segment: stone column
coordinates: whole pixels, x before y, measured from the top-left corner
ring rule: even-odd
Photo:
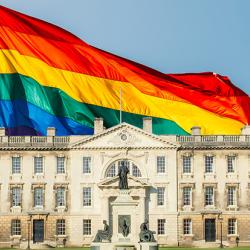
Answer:
[[[145,197],[143,194],[140,199],[141,210],[140,213],[140,224],[144,222],[145,220]]]
[[[102,199],[102,208],[101,206],[102,212],[102,216],[103,220],[106,220],[109,225],[109,197],[104,195],[103,195],[101,199]]]

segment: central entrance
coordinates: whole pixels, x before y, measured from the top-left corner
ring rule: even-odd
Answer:
[[[34,243],[43,242],[44,240],[44,220],[33,220],[33,241]]]
[[[215,219],[205,219],[205,241],[208,242],[214,242],[216,239],[216,230]]]

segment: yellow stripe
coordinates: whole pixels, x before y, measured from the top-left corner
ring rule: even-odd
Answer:
[[[31,77],[44,86],[59,88],[76,100],[82,102],[118,110],[120,106],[119,101],[120,86],[121,82],[68,71],[59,69],[49,66],[39,59],[27,56],[21,55],[16,50],[0,50],[0,73],[17,73]],[[213,113],[188,103],[169,100],[147,95],[142,93],[130,83],[122,83],[123,89],[123,110],[129,112],[149,116],[164,118],[175,122],[185,130],[190,133],[190,128],[195,125],[201,126],[203,134],[239,134],[242,123],[232,119],[219,116]]]

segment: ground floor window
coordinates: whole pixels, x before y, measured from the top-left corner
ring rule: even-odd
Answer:
[[[192,223],[191,219],[184,219],[183,222],[183,233],[184,235],[188,235],[192,234]]]
[[[91,235],[91,220],[89,219],[84,219],[83,222],[83,235]]]
[[[14,235],[21,235],[21,221],[19,220],[12,220],[11,223],[11,234]]]
[[[65,235],[65,220],[63,219],[59,219],[58,221],[57,219],[56,225],[56,229],[57,235]]]
[[[233,235],[237,233],[237,223],[236,219],[229,219],[228,222],[228,234],[233,234]]]
[[[157,227],[158,235],[164,235],[165,233],[165,226],[166,220],[164,219],[158,219],[158,224],[157,222],[158,226]]]

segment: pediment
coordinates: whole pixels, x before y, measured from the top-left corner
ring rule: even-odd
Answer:
[[[121,124],[103,131],[102,133],[88,137],[71,145],[72,148],[176,148],[177,146],[172,142],[168,142],[167,140],[155,135],[147,133],[143,130],[133,126],[126,123]]]
[[[108,178],[107,178],[99,183],[98,186],[103,189],[104,188],[109,188],[118,189],[119,187],[119,176],[114,176],[116,177]],[[149,183],[148,183],[145,181],[136,177],[129,175],[128,176],[128,184],[129,188],[144,188],[150,186]]]

